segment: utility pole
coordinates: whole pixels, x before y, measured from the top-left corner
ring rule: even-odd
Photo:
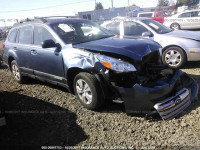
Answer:
[[[128,6],[130,12],[130,4],[129,0],[128,1]]]
[[[96,8],[96,0],[95,1],[95,8],[94,11]]]
[[[113,0],[111,0],[111,3],[113,9]]]

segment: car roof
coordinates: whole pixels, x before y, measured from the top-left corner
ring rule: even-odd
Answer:
[[[88,20],[78,18],[74,18],[58,17],[53,17],[49,18],[37,18],[33,20],[27,21],[22,22],[14,24],[13,27],[13,28],[18,27],[25,25],[36,24],[46,24],[48,25],[56,23],[71,22],[87,21]]]

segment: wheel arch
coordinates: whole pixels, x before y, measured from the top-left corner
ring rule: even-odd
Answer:
[[[76,67],[71,67],[73,68],[68,69],[66,74],[67,82],[69,87],[70,93],[71,91],[74,95],[73,83],[75,76],[80,73],[83,72],[92,73],[84,69]]]
[[[177,47],[181,49],[185,54],[186,58],[187,61],[188,59],[188,54],[187,54],[185,49],[178,45],[169,45],[165,47],[164,46],[162,50],[162,54],[163,54],[165,50],[171,47]]]
[[[8,59],[8,63],[10,70],[11,68],[11,62],[16,59],[12,56],[9,56]]]
[[[174,23],[171,23],[169,27],[170,27],[171,30],[172,28],[171,29],[172,24],[178,24],[181,30],[182,28],[181,24],[177,22],[172,22]]]

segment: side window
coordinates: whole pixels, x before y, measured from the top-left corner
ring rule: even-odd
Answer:
[[[200,12],[198,11],[193,11],[195,12],[191,12],[191,17],[200,17]]]
[[[109,24],[108,25],[107,23],[106,28],[112,32],[114,34],[120,35],[120,22],[114,22]]]
[[[32,42],[32,26],[27,26],[20,28],[19,39],[19,43],[24,44],[31,44]]]
[[[146,32],[149,30],[145,28],[145,27],[138,23],[134,22],[130,22],[126,21],[128,22],[124,22],[124,29],[125,35],[132,36],[142,36],[142,33]]]
[[[159,13],[158,12],[157,17],[165,17],[163,13]]]
[[[182,18],[191,17],[191,12],[187,12],[189,13],[184,13],[179,16],[179,18]]]
[[[51,39],[54,40],[54,39],[50,32],[45,28],[41,26],[35,26],[34,29],[34,44],[37,45],[41,45],[41,44],[43,41]]]
[[[15,29],[9,34],[8,41],[12,42],[16,42],[17,29]]]

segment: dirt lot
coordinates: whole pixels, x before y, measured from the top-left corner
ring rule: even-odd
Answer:
[[[129,116],[125,113],[123,104],[117,104],[107,101],[105,105],[98,111],[90,111],[82,107],[74,95],[68,93],[65,89],[31,79],[30,79],[24,84],[19,84],[14,81],[12,75],[4,65],[0,70],[0,90],[5,91],[0,96],[0,103],[4,105],[6,112],[8,126],[0,127],[0,149],[3,149],[11,147],[17,149],[22,149],[22,147],[27,147],[35,149],[46,148],[40,146],[80,146],[78,148],[85,146],[92,146],[97,148],[103,146],[110,149],[110,146],[115,146],[114,148],[118,149],[122,146],[131,148],[144,149],[195,149],[200,149],[200,101],[193,105],[181,114],[181,116],[167,122],[161,120],[153,121],[146,121],[143,117]],[[186,65],[183,70],[189,74],[200,83],[200,62],[194,62]]]

